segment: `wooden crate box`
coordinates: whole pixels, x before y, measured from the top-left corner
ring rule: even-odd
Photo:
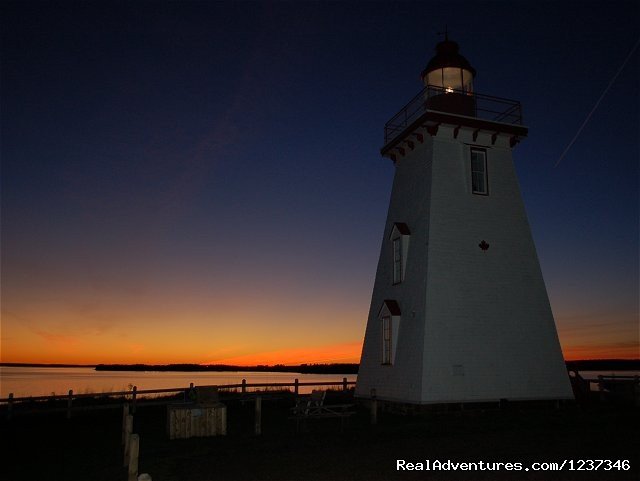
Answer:
[[[170,439],[226,435],[227,429],[227,415],[226,406],[220,403],[205,405],[169,405],[167,414],[168,434]]]

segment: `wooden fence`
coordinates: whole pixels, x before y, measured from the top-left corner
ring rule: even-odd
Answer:
[[[136,385],[129,391],[123,391],[96,393],[88,393],[76,394],[70,389],[67,394],[44,396],[15,397],[11,392],[8,398],[0,398],[0,406],[6,406],[8,419],[11,419],[14,413],[14,404],[19,403],[66,401],[66,406],[37,406],[42,409],[22,411],[24,413],[38,411],[65,411],[69,419],[73,410],[85,410],[119,408],[123,405],[112,401],[121,399],[130,403],[133,414],[139,405],[155,405],[173,403],[176,399],[168,398],[149,400],[139,403],[140,397],[159,394],[174,395],[182,394],[184,402],[188,400],[189,394],[195,387],[192,382],[189,387],[138,390]],[[351,386],[355,385],[355,381],[349,381],[344,377],[342,381],[324,382],[301,382],[296,378],[293,383],[280,382],[276,383],[248,383],[243,378],[241,383],[220,385],[204,385],[199,387],[217,388],[219,390],[239,390],[244,395],[252,390],[269,389],[293,389],[295,396],[299,395],[299,389],[304,386],[323,387],[338,387],[345,391]],[[97,404],[81,406],[74,406],[73,401],[84,398],[89,399],[110,400],[109,404]]]

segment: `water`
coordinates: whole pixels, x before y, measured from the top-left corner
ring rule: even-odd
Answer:
[[[0,366],[0,398],[7,398],[10,392],[16,397],[58,395],[67,393],[71,389],[76,393],[98,393],[120,391],[128,391],[134,384],[138,390],[188,387],[191,382],[196,385],[209,385],[240,384],[243,378],[249,383],[273,383],[280,382],[293,383],[296,377],[301,382],[341,382],[344,376],[349,381],[356,381],[357,375],[351,374],[311,374],[268,372],[155,372],[97,371],[89,367],[62,368],[48,367],[8,367]],[[312,391],[312,386],[300,386],[300,394]]]
[[[579,374],[585,379],[593,381],[597,380],[598,376],[633,376],[640,377],[640,371],[636,370],[630,371],[579,371]],[[597,382],[590,382],[590,391],[598,391],[599,387]]]
[[[640,376],[640,371],[636,370],[629,371],[579,371],[581,376],[586,379],[597,379],[598,375],[609,376]]]
[[[239,384],[244,378],[249,383],[268,383],[285,382],[292,383],[296,377],[301,382],[326,382],[341,381],[344,376],[349,381],[356,381],[357,375],[351,374],[315,374],[256,372],[156,372],[96,371],[92,368],[10,367],[0,367],[0,398],[7,398],[10,392],[16,397],[56,395],[65,394],[71,389],[76,393],[97,393],[119,391],[128,391],[134,384],[139,390],[150,389],[177,388],[188,387],[190,383],[197,385]],[[598,375],[611,375],[640,376],[640,371],[581,371],[580,374],[586,379],[596,379]],[[300,386],[300,393],[309,393],[314,387]],[[592,384],[592,389],[597,389],[597,385]]]

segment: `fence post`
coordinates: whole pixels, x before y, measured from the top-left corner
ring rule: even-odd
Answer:
[[[246,379],[242,379],[242,384],[241,391],[243,394],[246,393]]]
[[[601,402],[605,401],[606,397],[605,396],[603,377],[604,376],[600,375],[599,374],[598,379],[599,401],[600,400]]]
[[[194,384],[192,381],[189,386],[188,390],[185,390],[184,395],[184,402],[193,402],[195,399]]]
[[[129,444],[128,474],[128,481],[137,481],[138,475],[138,466],[139,444],[139,434],[131,434]]]
[[[7,417],[8,420],[12,419],[13,411],[13,402],[14,394],[10,392],[8,400]]]
[[[122,439],[121,443],[124,447],[126,443],[126,423],[127,418],[129,415],[129,404],[125,403],[123,407],[122,428]]]
[[[347,379],[345,376],[343,379],[343,391],[347,391]]]
[[[296,397],[298,396],[299,392],[299,381],[297,377],[294,381],[294,393]]]
[[[372,426],[377,424],[377,406],[376,389],[374,388],[375,389],[371,389],[371,422]]]
[[[132,407],[131,411],[133,415],[134,414],[136,413],[136,409],[137,391],[137,386],[133,386],[132,395]]]
[[[69,390],[68,392],[67,409],[67,419],[70,419],[71,417],[72,404],[73,394],[73,390]]]
[[[130,414],[126,416],[125,427],[125,436],[124,459],[124,464],[125,468],[128,464],[129,460],[130,445],[131,437],[133,429],[133,415]]]
[[[262,402],[261,396],[256,396],[255,403],[255,434],[260,436],[261,432],[261,406]]]

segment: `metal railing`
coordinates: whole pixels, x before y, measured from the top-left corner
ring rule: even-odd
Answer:
[[[466,91],[429,85],[423,89],[413,98],[395,115],[385,124],[385,146],[392,141],[428,110],[441,111],[458,115],[463,115],[494,122],[522,125],[522,109],[519,101]],[[462,96],[465,100],[470,99],[470,111],[465,114],[453,111],[441,110],[430,104],[434,97],[451,94]]]

